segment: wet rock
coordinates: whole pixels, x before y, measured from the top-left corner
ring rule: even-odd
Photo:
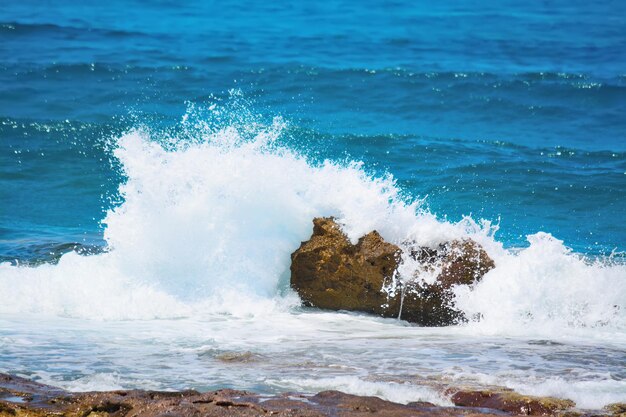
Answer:
[[[439,267],[440,271],[434,283],[427,285],[420,283],[409,283],[403,290],[402,309],[400,317],[405,320],[427,326],[443,326],[457,323],[466,319],[451,303],[452,297],[451,288],[456,285],[470,285],[480,280],[484,274],[496,266],[479,244],[471,240],[458,240],[442,244],[437,249],[419,248],[418,255],[413,251],[410,256],[422,263],[426,270]]]
[[[224,352],[215,356],[215,360],[216,359],[223,362],[232,363],[247,363],[256,362],[262,359],[262,356],[248,351],[244,352]]]
[[[430,403],[416,402],[403,405],[375,397],[352,395],[336,391],[323,391],[315,395],[296,393],[287,393],[271,397],[261,396],[251,392],[226,389],[204,393],[191,390],[176,392],[163,392],[138,390],[73,393],[0,373],[0,417],[35,417],[53,416],[76,417],[227,417],[263,417],[267,416],[282,417],[324,417],[328,416],[359,417],[363,416],[374,417],[468,417],[472,416],[491,417],[506,415],[550,415],[562,417],[576,414],[571,401],[548,398],[523,396],[510,391],[455,391],[452,396],[454,403],[463,407],[441,407]],[[609,410],[619,412],[624,408],[618,404]],[[21,398],[25,401],[10,401],[15,397]]]
[[[387,295],[380,290],[386,284],[390,284],[400,260],[401,251],[398,246],[385,242],[376,230],[360,238],[356,245],[352,244],[336,222],[331,218],[317,218],[313,220],[314,230],[310,240],[302,243],[299,249],[291,255],[291,284],[298,291],[305,305],[334,310],[362,311],[387,316],[397,316],[398,310],[391,307],[381,307],[387,302]]]
[[[607,405],[604,409],[614,416],[619,417],[626,417],[626,402],[621,402],[623,403],[615,403]]]
[[[479,244],[474,241],[466,239],[449,242],[440,246],[438,252],[438,256],[442,261],[442,270],[437,279],[437,283],[441,288],[448,289],[454,285],[469,285],[481,279],[483,275],[495,267],[494,261],[489,257],[484,249]]]
[[[547,397],[524,396],[511,391],[500,391],[483,390],[479,391],[460,391],[453,394],[451,398],[452,402],[458,406],[486,408],[499,410],[519,415],[527,415],[540,416],[553,415],[571,409],[575,407],[575,403],[569,400]]]
[[[464,319],[450,304],[450,288],[454,285],[465,285],[474,283],[494,267],[494,263],[477,243],[470,240],[454,241],[441,245],[436,249],[420,247],[412,249],[410,255],[427,269],[438,268],[439,273],[435,282],[431,286],[416,282],[398,288],[392,294],[384,289],[391,287],[402,257],[402,248],[385,241],[375,230],[360,238],[356,244],[352,244],[333,218],[314,218],[313,236],[291,255],[291,285],[299,294],[305,305],[324,309],[356,311],[374,314],[384,317],[398,317],[421,325],[432,326],[448,325]]]

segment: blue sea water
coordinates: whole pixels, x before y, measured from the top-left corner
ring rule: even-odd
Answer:
[[[319,4],[250,2],[227,4],[220,2],[76,2],[4,1],[0,9],[0,191],[0,255],[4,259],[27,259],[35,256],[40,242],[97,242],[101,233],[99,223],[120,180],[104,143],[137,122],[168,125],[178,123],[190,102],[200,104],[227,97],[230,89],[239,89],[251,103],[251,111],[269,118],[279,115],[289,122],[289,135],[302,152],[321,158],[362,160],[373,173],[392,173],[403,190],[416,198],[424,198],[433,213],[453,221],[467,215],[500,223],[499,238],[509,246],[525,245],[525,235],[542,230],[551,233],[579,252],[599,254],[626,250],[626,47],[626,6],[620,0],[595,3],[568,0],[556,2],[523,1],[489,2],[323,2]]]
[[[312,392],[330,388],[406,402],[420,399],[449,404],[436,387],[453,384],[503,385],[525,393],[573,398],[582,408],[598,408],[626,397],[626,266],[626,3],[622,1],[369,1],[283,2],[67,1],[1,0],[0,5],[0,372],[16,373],[75,390],[130,388],[243,388],[266,392],[293,390]],[[312,216],[337,215],[352,238],[377,227],[384,237],[399,244],[409,238],[431,244],[468,235],[482,242],[497,265],[476,288],[456,294],[457,307],[480,322],[443,329],[418,328],[399,321],[302,309],[288,289],[289,254],[310,235]],[[233,354],[256,357],[253,365],[227,362]]]

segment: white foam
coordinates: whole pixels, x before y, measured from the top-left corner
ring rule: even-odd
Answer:
[[[50,383],[70,391],[79,392],[99,391],[120,390],[125,388],[123,384],[120,381],[120,376],[115,373],[96,373],[84,376],[80,378],[69,381],[62,382],[56,381],[50,381],[46,378],[42,378],[42,382]]]
[[[274,385],[284,390],[290,390],[310,392],[317,392],[325,390],[336,390],[355,395],[370,396],[375,396],[390,401],[403,404],[411,402],[425,401],[442,406],[450,406],[454,405],[450,401],[435,390],[429,387],[414,385],[407,382],[401,383],[390,381],[376,381],[366,380],[353,376],[340,376],[329,378],[304,378],[282,379],[278,381],[267,381],[269,384]]]
[[[335,215],[352,240],[376,228],[386,239],[399,243],[408,238],[415,239],[421,244],[432,244],[468,233],[468,227],[476,232],[481,227],[466,222],[458,225],[437,221],[433,215],[420,211],[417,204],[403,201],[392,177],[373,178],[367,175],[359,163],[311,163],[305,158],[274,143],[285,123],[278,120],[267,127],[256,123],[215,128],[189,117],[184,121],[185,130],[178,139],[145,130],[133,130],[117,140],[114,151],[127,179],[120,187],[121,205],[109,211],[103,222],[110,252],[88,257],[66,254],[58,264],[27,268],[4,265],[0,267],[0,312],[35,312],[76,317],[118,319],[178,317],[196,314],[206,306],[213,310],[217,304],[229,311],[241,309],[241,302],[230,305],[221,302],[227,294],[237,293],[250,299],[270,299],[288,288],[290,255],[311,234],[313,217]]]
[[[172,317],[184,315],[188,308],[166,292],[156,289],[136,280],[119,269],[114,254],[103,254],[96,256],[84,257],[71,252],[62,257],[57,265],[42,265],[34,268],[24,267],[15,267],[8,264],[0,264],[0,296],[1,302],[0,313],[31,313],[72,317],[99,318],[114,319]]]
[[[467,379],[475,381],[484,386],[504,386],[524,395],[541,396],[548,396],[571,400],[575,402],[577,409],[600,409],[608,404],[623,402],[626,391],[626,382],[608,373],[604,375],[582,375],[577,378],[565,378],[557,376],[549,377],[526,371],[528,372],[492,374],[477,373],[461,374],[457,372],[454,379],[467,383]]]
[[[493,332],[531,327],[547,329],[609,327],[623,330],[626,326],[626,266],[590,263],[567,250],[563,243],[542,232],[529,237],[530,247],[517,252],[506,251],[492,236],[497,229],[485,221],[477,222],[468,217],[455,224],[438,220],[415,203],[403,200],[392,176],[370,177],[359,162],[341,163],[326,161],[317,165],[277,143],[286,123],[278,118],[268,125],[261,124],[243,107],[214,106],[207,110],[190,109],[176,134],[133,129],[115,142],[114,151],[127,179],[119,188],[124,203],[108,212],[103,222],[110,252],[88,257],[66,254],[58,264],[27,268],[0,264],[0,312],[32,312],[73,317],[119,319],[185,317],[220,308],[226,313],[269,309],[266,301],[288,292],[290,255],[311,233],[313,217],[335,215],[352,241],[375,228],[390,242],[414,241],[418,245],[434,246],[444,241],[471,236],[483,245],[498,265],[474,288],[458,288],[456,305],[471,317],[480,317],[480,331]],[[238,298],[250,300],[248,304],[226,302]],[[403,276],[413,275],[407,262]]]
[[[566,380],[562,378],[551,378],[541,381],[527,381],[505,382],[506,385],[518,392],[528,395],[547,396],[570,399],[575,401],[577,407],[583,409],[600,409],[608,404],[623,402],[626,394],[626,381],[613,379],[608,374],[605,380],[582,381],[576,381]]]
[[[479,321],[473,323],[473,328],[490,334],[526,334],[539,333],[557,337],[573,329],[584,330],[595,329],[611,333],[611,337],[624,341],[624,331],[626,327],[626,265],[610,265],[605,262],[587,260],[565,247],[561,241],[546,233],[538,233],[528,237],[529,247],[516,253],[500,253],[494,256],[497,267],[484,276],[483,280],[473,288],[461,287],[456,288],[456,305],[470,317],[478,317]]]

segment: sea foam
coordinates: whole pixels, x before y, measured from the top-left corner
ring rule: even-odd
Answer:
[[[375,176],[368,173],[362,163],[350,161],[314,161],[280,143],[286,123],[280,117],[263,124],[250,116],[225,118],[224,108],[213,106],[200,112],[192,107],[174,133],[142,128],[132,129],[112,143],[113,154],[125,178],[119,189],[121,204],[110,209],[103,221],[108,252],[85,257],[70,252],[57,263],[33,267],[0,265],[0,312],[41,314],[100,319],[138,319],[188,317],[206,313],[252,314],[299,304],[289,289],[290,254],[311,234],[313,217],[335,216],[351,240],[375,229],[387,240],[399,244],[408,241],[431,247],[448,240],[470,237],[482,243],[497,265],[478,285],[456,289],[456,304],[481,331],[494,332],[539,328],[609,328],[623,330],[626,326],[626,267],[597,260],[593,262],[571,251],[560,241],[545,233],[529,236],[529,248],[508,251],[493,237],[498,227],[468,217],[456,223],[442,221],[422,207],[418,198],[405,198],[390,174]]]
[[[340,389],[354,394],[373,395],[400,402],[425,400],[448,405],[448,399],[425,381],[505,385],[523,393],[569,397],[585,407],[599,408],[624,394],[618,358],[626,343],[626,266],[607,260],[591,259],[571,251],[564,243],[543,231],[530,236],[527,248],[506,249],[497,239],[497,226],[467,217],[456,223],[441,220],[424,208],[418,196],[406,197],[390,174],[374,175],[361,162],[316,160],[284,144],[285,122],[278,117],[271,122],[228,117],[217,106],[199,113],[192,108],[176,129],[166,131],[137,126],[111,143],[112,155],[124,178],[119,188],[120,203],[109,209],[103,221],[106,252],[87,256],[69,252],[56,263],[33,267],[0,264],[0,306],[11,340],[3,341],[10,370],[23,369],[53,384],[73,390],[136,388],[170,389],[181,385],[204,389],[228,386],[261,391]],[[475,238],[497,265],[475,286],[455,288],[455,304],[470,320],[467,324],[443,329],[422,329],[399,321],[348,314],[302,311],[297,295],[289,288],[290,254],[311,236],[313,217],[334,215],[352,241],[375,229],[388,241],[401,245],[406,242],[433,247],[451,239]],[[215,352],[252,352],[259,361],[242,367],[214,359]],[[55,344],[75,350],[70,363],[52,364],[46,353]],[[599,372],[583,372],[589,351],[601,356]],[[533,338],[558,342],[563,349],[534,344]],[[94,364],[93,347],[108,358]],[[77,377],[67,381],[67,369],[78,369]],[[403,280],[412,273],[405,265]]]

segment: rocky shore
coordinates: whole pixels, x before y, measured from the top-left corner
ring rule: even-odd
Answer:
[[[323,417],[337,416],[346,417],[369,416],[401,417],[418,416],[460,417],[467,416],[575,416],[582,417],[601,416],[626,417],[626,403],[613,404],[601,412],[592,413],[576,410],[574,402],[554,398],[524,396],[504,389],[485,391],[454,389],[450,388],[446,392],[456,406],[444,407],[424,402],[401,404],[386,401],[376,397],[357,396],[335,391],[323,391],[313,395],[290,393],[272,396],[265,396],[250,392],[227,389],[202,393],[191,390],[175,392],[164,392],[137,390],[124,390],[101,392],[74,393],[7,374],[0,374],[0,416],[29,417],[125,417],[230,416]]]

